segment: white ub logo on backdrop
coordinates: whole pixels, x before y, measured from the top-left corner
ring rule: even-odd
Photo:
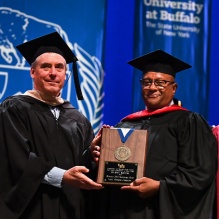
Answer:
[[[58,32],[72,50],[79,60],[77,63],[82,92],[84,97],[84,101],[78,101],[75,92],[72,96],[72,91],[74,91],[74,84],[71,76],[62,92],[62,97],[67,100],[73,102],[73,105],[77,105],[79,110],[90,120],[95,133],[97,132],[102,125],[103,109],[103,83],[104,73],[100,61],[95,57],[89,54],[76,43],[72,44],[69,40],[67,34],[59,25],[46,21],[34,17],[13,9],[5,7],[0,7],[0,102],[8,96],[22,93],[27,90],[32,88],[32,82],[29,75],[29,65],[16,49],[16,46],[24,42],[31,40],[42,35],[42,33],[50,33],[56,31]],[[30,39],[31,33],[34,33],[34,37]],[[69,78],[70,71],[67,72]]]

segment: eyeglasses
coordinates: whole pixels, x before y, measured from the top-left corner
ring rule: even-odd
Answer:
[[[161,89],[166,87],[170,85],[171,84],[175,83],[174,81],[162,80],[153,80],[155,81],[148,79],[140,79],[140,81],[142,88],[150,88],[150,87],[152,84],[153,82],[154,84],[157,88],[161,88]],[[167,84],[168,83],[170,84]]]

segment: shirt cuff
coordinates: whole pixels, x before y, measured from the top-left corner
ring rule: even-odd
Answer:
[[[43,183],[44,183],[55,186],[60,188],[63,186],[61,185],[64,173],[67,170],[64,170],[60,168],[56,167],[53,167],[44,177]]]

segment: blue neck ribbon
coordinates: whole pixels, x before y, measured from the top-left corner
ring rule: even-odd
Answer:
[[[122,131],[122,129],[118,129],[118,130],[122,143],[125,143],[134,130],[135,129],[129,129],[129,131],[124,135]]]

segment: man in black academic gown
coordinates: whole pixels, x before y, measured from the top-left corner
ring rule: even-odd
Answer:
[[[26,92],[22,95],[13,96],[9,97],[1,103],[0,110],[0,209],[0,218],[5,219],[84,219],[86,211],[86,200],[87,196],[86,191],[92,189],[101,189],[102,185],[98,184],[90,179],[87,175],[92,168],[92,160],[88,149],[92,142],[94,136],[90,122],[77,110],[67,101],[63,100],[60,95],[61,89],[63,88],[66,77],[67,63],[73,62],[73,69],[78,70],[75,67],[77,59],[70,49],[57,32],[54,32],[17,46],[17,48],[31,66],[30,75],[33,80],[34,89]],[[77,94],[81,100],[80,86],[76,84]],[[77,74],[76,70],[73,74]]]
[[[93,206],[93,214],[92,219],[201,219],[208,219],[211,217],[215,195],[215,180],[217,168],[217,150],[216,141],[208,124],[200,115],[174,104],[173,100],[177,87],[175,80],[176,73],[191,67],[186,63],[161,50],[158,50],[128,62],[129,64],[141,70],[143,75],[140,81],[142,89],[142,97],[146,106],[145,110],[129,115],[122,119],[115,127],[117,128],[140,129],[144,129],[148,131],[148,140],[146,160],[146,169],[144,177],[137,179],[127,186],[108,186],[104,189],[99,191],[94,191]],[[99,146],[92,146],[93,154],[97,162],[101,150]]]

